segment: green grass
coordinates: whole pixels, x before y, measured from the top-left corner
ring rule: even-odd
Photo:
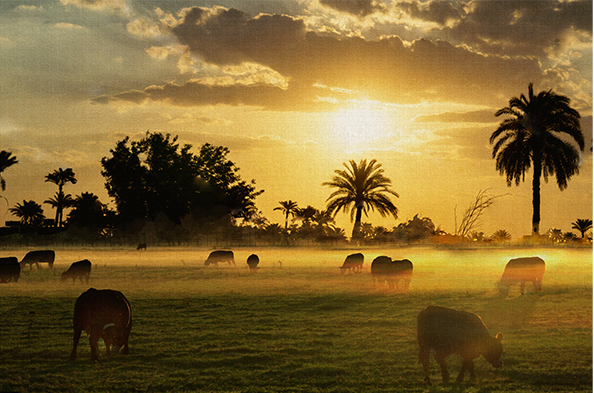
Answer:
[[[196,391],[234,392],[475,392],[592,391],[592,287],[581,282],[575,285],[545,277],[544,292],[520,297],[516,291],[505,301],[499,300],[493,288],[469,283],[462,290],[451,284],[422,286],[423,275],[413,277],[410,294],[391,293],[373,286],[369,273],[340,276],[336,267],[320,266],[274,268],[264,265],[257,275],[250,274],[244,266],[214,269],[188,263],[162,266],[145,261],[140,266],[132,261],[127,265],[96,265],[93,271],[91,287],[119,289],[130,299],[134,315],[129,356],[117,355],[91,363],[89,343],[84,334],[79,345],[77,362],[68,361],[72,343],[72,313],[75,300],[89,286],[61,282],[46,270],[24,273],[20,282],[0,286],[0,391],[39,392],[187,392]],[[495,371],[483,358],[475,359],[477,379],[459,384],[442,385],[437,364],[432,360],[432,387],[422,384],[423,372],[417,363],[416,316],[429,303],[476,312],[483,317],[492,334],[502,331],[504,335],[504,367]],[[460,357],[452,356],[448,360],[450,372],[455,378],[461,365]]]

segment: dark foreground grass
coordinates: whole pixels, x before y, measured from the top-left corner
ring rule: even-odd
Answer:
[[[387,293],[372,286],[368,274],[343,276],[323,269],[276,269],[251,275],[242,269],[227,268],[219,270],[178,266],[165,268],[97,268],[93,274],[93,287],[118,289],[126,294],[132,305],[134,316],[129,356],[118,355],[91,362],[88,340],[83,337],[79,346],[77,362],[68,361],[72,343],[72,313],[76,297],[89,286],[60,283],[46,271],[25,275],[20,283],[0,286],[0,391],[37,392],[305,392],[475,392],[592,391],[592,287],[548,286],[541,295],[515,296],[501,302],[492,290],[460,291],[452,289],[411,290],[410,294]],[[504,368],[493,370],[483,358],[475,360],[477,380],[445,385],[441,383],[437,365],[432,361],[433,387],[422,384],[423,374],[417,362],[416,314],[430,303],[478,312],[484,319],[492,333],[504,332]],[[460,359],[453,355],[449,360],[451,374],[455,377],[461,365]]]

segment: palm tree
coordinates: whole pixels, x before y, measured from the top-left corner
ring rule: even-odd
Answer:
[[[495,232],[491,237],[492,240],[498,242],[503,242],[511,240],[511,235],[507,230],[501,229]]]
[[[397,193],[391,189],[391,180],[383,175],[383,170],[378,162],[374,159],[368,162],[362,159],[358,165],[353,159],[349,161],[350,166],[343,162],[346,170],[335,170],[336,175],[332,178],[332,182],[324,182],[323,185],[338,188],[327,198],[327,211],[335,216],[340,210],[347,212],[350,208],[351,220],[355,219],[352,235],[352,238],[359,238],[362,214],[368,215],[368,211],[377,209],[383,217],[390,214],[397,218],[398,210],[387,194],[398,197]]]
[[[11,157],[12,153],[7,151],[2,150],[1,152],[0,150],[0,187],[2,191],[5,191],[6,187],[6,183],[5,179],[1,175],[4,170],[18,162],[17,158],[14,156]]]
[[[50,205],[56,209],[56,214],[54,224],[54,226],[58,226],[58,223],[61,222],[63,209],[68,207],[72,207],[74,204],[74,200],[70,194],[66,194],[57,192],[55,196],[43,202]]]
[[[581,238],[585,238],[585,233],[593,227],[593,221],[590,219],[578,219],[573,223],[572,224],[572,229],[574,229],[578,230],[581,234]]]
[[[273,209],[274,210],[278,210],[282,211],[285,215],[285,230],[287,230],[289,214],[290,215],[294,217],[298,209],[297,203],[293,201],[289,200],[287,201],[280,201],[279,204],[282,205]]]
[[[41,206],[32,200],[28,201],[23,200],[23,204],[16,204],[15,207],[8,209],[11,213],[20,218],[21,222],[24,226],[31,226],[29,227],[38,226],[42,222],[45,217]]]
[[[46,182],[51,182],[59,186],[58,196],[55,200],[59,203],[55,206],[56,208],[56,214],[55,227],[62,226],[63,216],[63,210],[66,206],[58,202],[66,200],[63,193],[63,186],[69,182],[73,184],[77,184],[77,180],[73,171],[72,168],[63,169],[61,168],[51,173],[46,176]]]
[[[579,172],[579,152],[574,145],[565,138],[574,139],[582,152],[584,148],[584,138],[581,130],[579,113],[569,106],[570,99],[551,90],[541,92],[535,96],[533,92],[533,83],[528,85],[528,97],[523,95],[510,99],[509,106],[496,111],[495,116],[506,115],[512,116],[500,122],[498,129],[490,136],[490,144],[495,143],[492,154],[501,175],[505,174],[508,186],[514,181],[518,185],[523,180],[526,171],[533,165],[533,179],[532,183],[533,201],[532,234],[538,236],[540,221],[540,179],[542,175],[547,182],[549,175],[555,175],[560,190],[566,189],[569,178]]]

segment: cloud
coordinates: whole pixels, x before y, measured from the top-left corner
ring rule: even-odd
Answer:
[[[437,114],[416,116],[415,121],[418,122],[444,122],[449,123],[453,122],[466,123],[470,122],[485,123],[489,123],[498,122],[498,119],[494,115],[494,110],[477,110],[479,111],[461,112],[448,112]]]
[[[384,12],[385,8],[382,4],[376,1],[372,0],[351,0],[347,1],[341,0],[320,0],[320,4],[329,7],[338,11],[347,13],[355,16],[362,17],[378,12]]]

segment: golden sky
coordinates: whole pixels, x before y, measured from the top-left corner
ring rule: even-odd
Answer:
[[[555,227],[569,232],[575,219],[592,217],[592,1],[385,1],[299,0],[222,1],[46,0],[32,1],[7,0],[0,3],[0,149],[12,151],[20,162],[3,173],[8,185],[4,194],[10,206],[29,198],[41,203],[56,193],[55,185],[44,182],[45,175],[60,167],[74,169],[79,183],[64,188],[74,196],[87,191],[96,193],[104,203],[109,203],[99,161],[125,136],[140,140],[147,130],[169,133],[198,148],[206,142],[231,148],[230,159],[239,166],[241,176],[265,191],[255,203],[269,221],[283,223],[282,213],[273,210],[281,200],[289,200],[323,209],[331,189],[321,186],[349,159],[378,159],[398,194],[399,220],[385,219],[373,214],[363,221],[391,228],[419,213],[449,232],[479,191],[488,188],[492,194],[508,194],[488,210],[479,229],[488,235],[505,228],[516,238],[531,232],[531,172],[520,186],[509,187],[496,170],[488,139],[501,120],[493,115],[513,97],[527,92],[528,83],[533,82],[536,91],[552,89],[571,98],[571,105],[580,112],[586,144],[579,175],[572,178],[567,189],[560,192],[553,177],[542,189],[541,233]],[[339,213],[336,223],[350,232],[348,216]],[[45,215],[53,218],[54,212],[46,203]]]

